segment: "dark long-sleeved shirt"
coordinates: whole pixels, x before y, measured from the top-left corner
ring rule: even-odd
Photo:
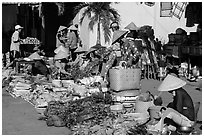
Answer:
[[[183,88],[180,88],[176,90],[176,96],[174,97],[173,104],[173,109],[177,110],[177,111],[185,116],[190,120],[194,121],[195,115],[194,111],[194,107],[193,102],[190,96]]]

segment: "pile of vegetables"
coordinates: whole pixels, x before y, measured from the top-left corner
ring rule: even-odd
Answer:
[[[112,103],[112,98],[110,94],[106,93],[96,93],[88,97],[81,99],[64,103],[63,103],[59,101],[53,101],[49,102],[48,106],[45,112],[44,113],[46,122],[48,126],[64,127],[68,127],[72,132],[75,135],[118,135],[139,134],[144,135],[146,132],[146,128],[144,127],[139,126],[139,123],[133,119],[132,118],[124,117],[124,112],[114,112],[110,110],[110,106]]]

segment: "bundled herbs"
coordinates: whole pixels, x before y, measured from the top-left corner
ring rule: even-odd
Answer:
[[[107,94],[100,93],[96,93],[98,94],[93,94],[92,96],[81,99],[74,101],[63,103],[59,101],[53,101],[49,102],[48,106],[45,112],[45,115],[48,119],[47,120],[47,125],[50,126],[55,124],[50,124],[52,120],[50,118],[54,117],[52,116],[58,117],[58,122],[60,119],[62,124],[65,125],[70,128],[75,125],[83,123],[84,121],[88,121],[90,120],[92,125],[99,124],[103,121],[106,117],[111,115],[111,112],[108,105],[106,104],[110,104],[112,100],[110,95],[106,93]]]
[[[49,102],[48,106],[45,112],[46,120],[48,126],[54,126],[58,127],[65,126],[71,129],[74,135],[122,135],[135,134],[139,134],[141,135],[146,134],[146,129],[144,125],[140,126],[139,126],[137,121],[133,119],[126,117],[124,117],[123,112],[112,112],[110,109],[110,104],[112,104],[112,100],[111,96],[107,92],[106,94],[100,93],[96,93],[91,96],[81,99],[64,103],[63,103],[59,101],[53,101]]]

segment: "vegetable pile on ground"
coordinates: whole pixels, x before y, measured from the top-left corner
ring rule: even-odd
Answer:
[[[48,106],[44,114],[47,118],[47,122],[48,126],[54,125],[54,122],[53,124],[49,124],[52,122],[49,122],[55,119],[49,119],[54,116],[52,115],[59,117],[60,120],[64,122],[61,122],[66,124],[62,124],[62,126],[66,126],[65,125],[70,128],[72,126],[76,125],[77,123],[81,123],[83,122],[91,119],[92,123],[100,123],[106,117],[111,114],[109,107],[108,107],[112,100],[110,95],[105,93],[96,93],[98,94],[93,94],[92,96],[77,100],[73,101],[68,101],[70,102],[63,103],[59,101],[53,101],[49,102]]]
[[[44,111],[45,118],[42,119],[46,120],[46,122],[48,126],[64,127],[67,127],[72,130],[73,134],[78,135],[125,135],[130,134],[130,130],[135,129],[136,132],[136,128],[139,124],[138,122],[133,119],[125,117],[122,115],[126,112],[114,112],[110,110],[110,106],[112,103],[112,98],[110,94],[108,93],[96,93],[91,96],[81,99],[64,103],[63,103],[59,101],[53,101],[49,102],[48,106],[45,112]],[[145,129],[144,127],[143,129],[139,128],[136,134],[143,134],[145,133]]]

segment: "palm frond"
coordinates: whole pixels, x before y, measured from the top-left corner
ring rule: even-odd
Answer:
[[[90,19],[89,26],[89,27],[93,32],[93,28],[96,23],[100,20],[100,25],[102,25],[102,28],[104,32],[104,36],[105,42],[110,42],[111,32],[109,28],[110,23],[114,21],[120,22],[120,16],[116,10],[110,6],[112,2],[84,2],[79,5],[75,7],[75,11],[78,12],[83,8],[85,8],[82,14],[82,16],[80,20],[80,24],[82,24],[83,21],[86,16]]]
[[[110,42],[111,32],[109,28],[109,26],[110,24],[113,19],[112,15],[111,15],[108,13],[104,11],[102,15],[103,15],[101,19],[102,29],[103,27],[104,35],[105,43],[108,42]]]
[[[110,42],[111,32],[109,28],[109,25],[104,23],[102,23],[102,27],[104,32],[104,35],[105,43]]]
[[[86,15],[87,16],[89,17],[87,18],[91,18],[91,11],[90,7],[88,7],[83,11],[82,16],[80,19],[80,23],[81,25],[84,19]]]
[[[115,21],[120,22],[120,14],[117,12],[118,11],[112,8],[110,8],[109,11],[113,16],[115,19]]]
[[[82,9],[85,7],[87,7],[89,4],[86,2],[82,2],[82,3],[78,5],[75,7],[74,8],[74,14],[76,14]]]

